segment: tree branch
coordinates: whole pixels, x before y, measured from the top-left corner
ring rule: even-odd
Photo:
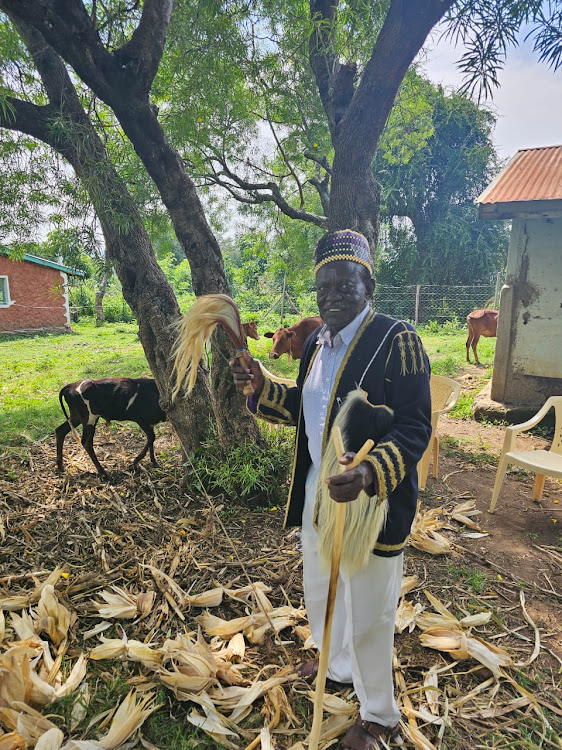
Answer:
[[[278,148],[285,163],[297,185],[299,193],[300,201],[300,209],[302,209],[304,202],[304,196],[302,186],[295,172],[288,159],[271,121],[268,114],[268,122],[272,133],[276,142]]]
[[[309,54],[310,64],[314,73],[319,93],[328,121],[329,129],[334,139],[336,125],[332,97],[332,82],[338,71],[340,65],[335,54],[334,45],[334,28],[337,20],[338,0],[310,0],[310,15],[313,25],[313,30],[309,42]]]
[[[399,88],[408,68],[423,45],[431,29],[453,4],[456,0],[392,0],[382,28],[375,43],[374,48],[348,109],[340,125],[337,141],[334,145],[337,151],[340,145],[347,144],[353,148],[345,148],[345,158],[352,158],[356,168],[370,163]]]
[[[147,98],[161,58],[172,7],[172,0],[145,0],[141,19],[130,40],[112,53],[106,49],[83,3],[78,0],[21,0],[0,0],[0,8],[13,18],[17,17],[40,32],[48,43],[72,66],[80,78],[109,105],[117,87],[120,97],[128,99],[135,95]]]
[[[7,97],[5,100],[5,106],[0,108],[0,128],[4,128],[21,132],[49,144],[48,138],[50,130],[49,126],[49,122],[56,113],[55,109],[50,105],[38,106],[27,101],[18,99],[14,97]]]
[[[266,202],[274,202],[283,213],[291,218],[308,222],[324,228],[327,223],[327,218],[291,206],[282,195],[279,186],[272,181],[265,183],[253,183],[242,178],[231,171],[225,161],[216,155],[214,159],[223,167],[220,172],[215,171],[207,177],[215,183],[226,189],[236,199],[243,203],[258,204]],[[237,189],[245,191],[250,197],[243,197]],[[227,176],[229,182],[223,178]]]
[[[106,50],[81,0],[65,0],[63,12],[58,11],[56,0],[0,0],[0,9],[4,10],[12,19],[18,18],[41,33],[44,38],[61,56],[69,62],[80,77],[103,98],[109,94],[108,72],[119,72],[112,55]]]
[[[332,175],[332,169],[326,157],[326,156],[319,157],[318,155],[313,152],[308,151],[304,151],[303,154],[309,160],[313,161],[321,167],[328,175]]]
[[[139,67],[145,95],[148,95],[162,57],[172,10],[173,0],[145,0],[141,18],[137,27],[133,33],[130,40],[114,53],[115,58],[127,65],[132,62],[131,74],[135,66]]]

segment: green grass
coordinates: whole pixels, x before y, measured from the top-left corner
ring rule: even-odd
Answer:
[[[63,385],[87,377],[151,375],[138,337],[136,323],[108,323],[99,328],[89,321],[73,324],[74,332],[66,334],[41,334],[18,336],[0,335],[0,402],[2,406],[2,419],[0,425],[0,446],[18,446],[29,440],[42,440],[51,436],[54,429],[63,420],[57,395]],[[465,331],[453,326],[439,328],[431,326],[419,330],[429,356],[433,373],[456,377],[465,363]],[[294,359],[290,365],[285,355],[279,360],[270,360],[271,340],[262,336],[259,341],[249,340],[248,344],[251,354],[261,360],[268,369],[279,376],[296,378],[300,361]],[[463,393],[451,416],[459,418],[471,418],[473,393]],[[491,365],[496,339],[482,339],[479,348],[482,362]],[[479,371],[483,385],[491,370],[483,366]],[[264,326],[261,333],[268,329]]]
[[[478,568],[470,569],[464,567],[460,567],[451,562],[447,562],[446,569],[448,578],[456,581],[463,580],[466,582],[474,594],[482,593],[485,589],[489,581],[487,574]]]
[[[0,402],[2,406],[2,419],[0,425],[0,445],[19,445],[26,439],[39,440],[51,435],[54,429],[63,419],[57,395],[64,384],[88,377],[121,376],[137,377],[151,374],[137,334],[137,325],[120,323],[97,327],[90,323],[75,323],[73,333],[41,334],[21,336],[0,336]]]
[[[466,366],[466,331],[462,327],[444,326],[440,328],[435,326],[426,326],[418,329],[421,338],[431,363],[432,373],[454,378],[458,375],[462,367]],[[285,377],[297,377],[299,360],[295,360],[290,366],[286,354],[279,360],[271,360],[267,357],[272,346],[271,340],[262,337],[258,341],[249,340],[248,347],[251,354],[259,359],[274,374]],[[478,372],[484,384],[485,380],[491,378],[496,338],[481,338],[478,347],[479,357],[482,364]],[[258,329],[261,335],[268,327]],[[453,416],[465,416],[460,413],[453,413]]]

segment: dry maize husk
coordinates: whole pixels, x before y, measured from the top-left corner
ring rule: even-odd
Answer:
[[[53,727],[42,735],[35,746],[35,750],[60,750],[64,739],[64,735],[62,731],[56,727]]]
[[[450,513],[450,518],[470,528],[480,530],[479,524],[472,518],[481,514],[481,511],[476,509],[474,500],[469,500],[454,506]]]
[[[161,682],[172,690],[177,699],[181,701],[186,700],[191,700],[193,693],[197,693],[203,690],[206,690],[216,681],[214,676],[210,674],[204,675],[197,675],[195,674],[187,675],[177,669],[172,672],[165,670],[160,670],[158,676]]]
[[[91,697],[89,686],[86,682],[81,686],[76,696],[71,712],[70,731],[74,731],[87,715],[87,710],[90,703]]]
[[[333,694],[325,693],[323,697],[323,709],[325,712],[335,716],[343,716],[347,717],[351,715],[355,712],[357,707],[355,703],[351,703],[346,700],[345,699]],[[313,691],[308,691],[307,695],[313,703],[315,694]]]
[[[120,639],[107,639],[102,636],[101,639],[102,643],[94,648],[89,653],[89,658],[93,660],[109,659],[120,658],[126,656],[127,650],[127,643]]]
[[[149,644],[143,643],[137,640],[128,640],[126,646],[127,658],[131,661],[142,663],[146,667],[153,670],[159,667],[162,662],[165,651],[162,649],[152,649]]]
[[[413,604],[404,598],[402,598],[399,603],[396,614],[395,623],[395,633],[402,633],[406,628],[410,633],[414,629],[417,619],[423,610],[423,606],[419,603]]]
[[[224,659],[232,662],[242,660],[244,659],[245,651],[245,641],[242,633],[236,633],[230,640],[227,647],[221,653],[221,655]]]
[[[14,727],[30,744],[35,745],[40,736],[51,729],[57,727],[40,713],[25,703],[15,702],[12,706],[13,710],[17,713],[16,726]]]
[[[137,692],[131,691],[122,702],[114,716],[108,734],[99,740],[99,745],[106,750],[113,750],[121,745],[130,737],[135,733],[149,715],[159,708],[161,704],[157,704],[152,693],[147,694],[137,702]]]
[[[418,509],[411,529],[410,542],[414,547],[434,555],[445,554],[450,550],[450,543],[438,530],[442,528],[446,525],[444,521],[439,520],[438,517],[443,511],[442,507],[432,509],[425,511],[420,510],[420,503],[418,503]]]
[[[311,639],[311,633],[309,625],[297,625],[293,627],[293,631],[298,638],[305,644]]]
[[[400,596],[403,597],[414,589],[419,585],[420,581],[417,575],[413,575],[411,576],[405,576],[402,578]]]
[[[272,742],[271,735],[268,727],[266,725],[261,729],[260,734],[261,750],[275,750],[275,746]]]
[[[28,746],[27,742],[24,737],[15,731],[13,731],[6,734],[0,735],[0,750],[27,750]]]
[[[16,702],[29,703],[33,684],[31,680],[30,654],[34,655],[34,651],[27,647],[18,645],[11,648],[0,656],[0,707],[12,707]]]
[[[67,636],[71,623],[71,613],[64,605],[60,604],[55,594],[53,586],[49,584],[43,587],[37,609],[38,618],[35,627],[36,633],[47,632],[52,642],[57,646]]]
[[[44,587],[49,585],[54,586],[59,579],[63,571],[62,568],[56,567],[42,583],[37,585],[35,589],[26,595],[19,595],[0,598],[0,609],[9,611],[20,610],[39,600]]]
[[[122,588],[114,586],[112,591],[104,590],[100,592],[100,596],[104,599],[105,603],[99,602],[93,602],[93,605],[98,611],[101,616],[108,619],[133,619],[139,614],[136,597]]]
[[[437,667],[433,666],[424,675],[424,690],[429,709],[434,716],[439,716],[439,701],[438,680]]]
[[[286,727],[291,726],[298,726],[300,722],[295,715],[282,685],[280,684],[274,686],[264,694],[264,705],[261,712],[267,721],[267,725],[271,730],[281,724]]]
[[[187,595],[184,600],[185,605],[201,607],[211,607],[218,606],[222,603],[224,590],[221,586],[195,595]]]
[[[74,665],[65,682],[59,685],[56,690],[56,699],[59,699],[68,695],[80,685],[86,674],[87,668],[87,660],[85,655],[82,653]]]
[[[39,639],[35,631],[34,621],[30,613],[24,610],[20,616],[15,612],[11,612],[10,617],[11,625],[20,640],[33,640],[39,643]]]
[[[206,732],[209,736],[222,745],[233,749],[237,750],[237,746],[227,740],[226,736],[233,736],[238,737],[238,734],[221,723],[208,716],[202,716],[194,710],[186,716],[190,723]]]

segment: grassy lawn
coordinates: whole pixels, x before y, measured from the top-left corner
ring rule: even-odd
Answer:
[[[50,437],[55,427],[64,420],[58,400],[58,392],[67,383],[88,377],[151,375],[138,337],[136,324],[106,324],[102,327],[96,327],[91,323],[74,323],[74,332],[66,334],[43,334],[23,336],[0,336],[0,398],[2,418],[0,426],[0,445],[20,445],[25,439],[40,440]]]
[[[121,376],[136,376],[151,375],[138,337],[136,323],[108,323],[99,328],[90,322],[74,323],[74,333],[64,334],[41,334],[16,337],[0,335],[0,402],[2,406],[2,421],[0,425],[0,445],[17,445],[29,439],[40,440],[50,437],[54,428],[63,420],[57,394],[64,384],[88,377]],[[465,366],[465,347],[466,333],[462,328],[429,326],[419,330],[435,373],[455,378]],[[261,336],[259,341],[249,340],[249,351],[277,375],[295,378],[298,371],[298,360],[289,363],[285,355],[279,360],[269,360],[268,355],[272,345],[271,340]],[[482,387],[491,374],[495,339],[480,339],[479,356],[484,365],[477,369],[471,366],[478,387]],[[473,395],[480,388],[472,388],[471,393],[464,392],[452,416],[466,418],[470,416]]]

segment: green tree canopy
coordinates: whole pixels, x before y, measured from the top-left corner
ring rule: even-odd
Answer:
[[[432,132],[416,150],[404,151],[404,139],[395,135],[395,129],[403,129],[403,116],[398,106],[393,110],[373,165],[375,177],[381,186],[382,213],[388,229],[379,251],[379,269],[381,280],[408,283],[473,283],[485,279],[504,266],[508,241],[504,222],[480,222],[475,201],[500,168],[492,140],[492,131],[495,121],[491,112],[460,93],[447,94],[443,89],[419,77],[417,93],[424,101],[416,108],[428,114]]]

